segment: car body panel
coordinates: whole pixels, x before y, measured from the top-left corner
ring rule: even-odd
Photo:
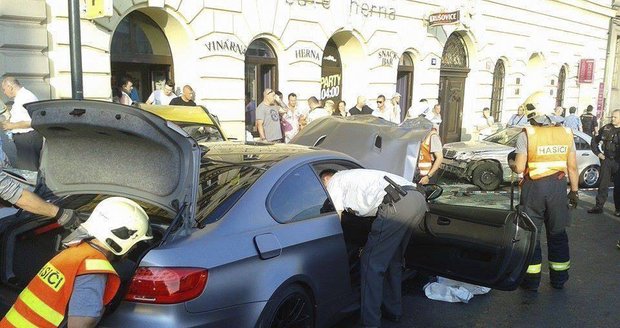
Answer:
[[[187,202],[191,204],[196,194],[195,185],[200,153],[197,143],[179,128],[175,128],[159,117],[132,107],[107,102],[87,100],[52,100],[32,103],[25,105],[32,117],[32,125],[47,141],[42,152],[39,179],[53,192],[58,195],[76,193],[86,194],[93,193],[107,193],[122,196],[130,196],[151,202],[171,211],[176,211],[181,203]]]
[[[502,176],[502,182],[516,181],[517,177],[512,172],[507,161],[507,155],[515,149],[517,134],[524,129],[520,127],[511,127],[497,132],[502,133],[510,132],[511,137],[506,140],[506,144],[502,144],[486,141],[477,141],[457,142],[444,144],[443,149],[443,153],[444,159],[441,166],[442,170],[449,172],[457,176],[471,181],[472,173],[478,165],[484,162],[491,161],[496,163],[501,168]],[[579,131],[573,131],[576,148],[577,164],[577,168],[578,174],[582,174],[586,169],[593,166],[600,167],[600,161],[589,148],[591,139],[589,135]],[[592,182],[592,186],[596,184]]]

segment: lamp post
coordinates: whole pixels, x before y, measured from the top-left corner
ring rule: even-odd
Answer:
[[[68,0],[68,11],[69,29],[70,51],[71,73],[72,99],[82,100],[84,96],[83,91],[82,63],[81,44],[80,13],[79,2],[81,0]]]

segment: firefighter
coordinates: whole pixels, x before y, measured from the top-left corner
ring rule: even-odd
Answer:
[[[12,307],[0,323],[0,327],[60,327],[65,321],[68,327],[94,327],[98,322],[106,305],[113,299],[120,285],[120,278],[110,263],[114,256],[122,256],[134,247],[139,241],[151,239],[148,217],[144,210],[136,203],[123,197],[111,197],[100,202],[86,221],[64,240],[68,247],[44,265],[21,293]]]
[[[524,174],[520,202],[523,209],[536,224],[538,232],[534,254],[521,287],[528,290],[536,291],[540,283],[542,259],[540,241],[540,232],[544,223],[547,237],[548,255],[551,286],[557,289],[562,289],[569,277],[568,272],[570,265],[568,237],[565,229],[568,221],[568,212],[567,201],[573,207],[577,207],[578,197],[578,179],[575,148],[572,131],[564,127],[556,126],[551,115],[539,115],[532,104],[526,104],[527,114],[531,126],[526,128],[519,134],[515,152],[509,158],[509,164],[514,172]],[[567,173],[570,180],[570,191],[567,198],[566,187],[566,177]]]
[[[441,140],[437,131],[438,127],[435,123],[433,128],[422,142],[420,149],[420,154],[418,162],[418,174],[419,178],[418,181],[422,186],[430,183],[436,183],[437,179],[436,174],[440,167],[443,160],[442,147]]]
[[[601,161],[601,168],[600,183],[597,194],[595,206],[587,211],[588,213],[599,214],[603,212],[603,208],[608,196],[608,188],[610,183],[610,179],[613,174],[614,178],[614,190],[613,194],[615,209],[614,215],[620,217],[620,176],[619,172],[620,164],[620,110],[613,110],[611,117],[611,123],[603,126],[599,131],[599,133],[592,138],[591,147],[591,151],[598,156]],[[598,147],[602,140],[602,152]]]

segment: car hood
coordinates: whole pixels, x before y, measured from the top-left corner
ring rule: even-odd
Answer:
[[[108,102],[85,100],[52,100],[32,103],[25,106],[32,116],[32,127],[45,137],[45,146],[42,152],[39,176],[39,181],[56,194],[77,194],[100,193],[131,197],[156,204],[167,210],[176,211],[182,202],[190,202],[196,194],[195,190],[199,165],[200,150],[196,142],[175,124],[171,124],[159,117],[132,107]]]
[[[512,147],[496,143],[485,141],[467,141],[465,142],[458,142],[448,143],[444,145],[444,149],[449,150],[455,150],[459,152],[473,152],[477,153],[486,152],[499,152],[504,151],[509,152],[515,149]]]
[[[433,125],[430,121],[424,118],[419,118],[405,121],[400,125],[369,115],[357,115],[344,118],[337,116],[330,116],[313,121],[301,131],[297,135],[291,142],[308,146],[315,146],[344,153],[358,160],[366,168],[381,170],[402,176],[408,179],[413,180],[417,165],[418,156],[421,143],[431,130]]]

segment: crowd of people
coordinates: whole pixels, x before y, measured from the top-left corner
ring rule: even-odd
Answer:
[[[556,106],[552,115],[553,118],[556,123],[562,125],[575,131],[580,131],[585,133],[592,137],[598,134],[598,118],[592,113],[593,109],[593,105],[588,105],[584,112],[581,116],[577,116],[577,108],[573,106],[570,107],[567,116],[565,109],[560,106]],[[529,126],[530,124],[526,116],[526,110],[525,106],[519,106],[517,113],[511,116],[506,125],[507,127],[516,126]],[[485,108],[486,111],[489,108]]]
[[[175,82],[170,79],[166,79],[160,88],[153,91],[144,103],[151,105],[164,105],[187,106],[196,106],[195,99],[195,94],[193,88],[189,85],[184,85],[179,96],[175,91]],[[125,76],[120,81],[118,86],[112,85],[112,101],[118,103],[130,106],[138,104],[142,102],[133,79],[129,76]]]

